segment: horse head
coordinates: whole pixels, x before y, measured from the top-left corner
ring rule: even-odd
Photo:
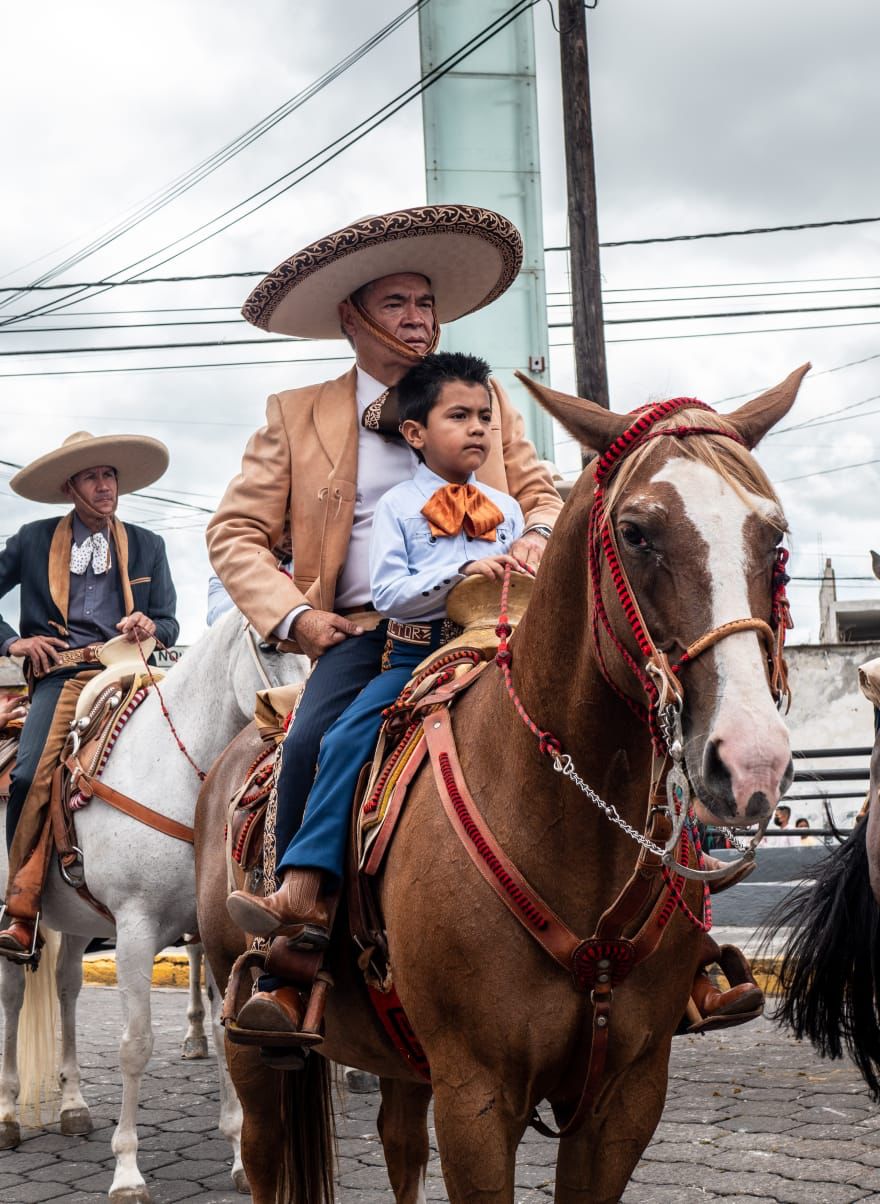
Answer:
[[[680,716],[684,762],[703,820],[721,824],[751,825],[766,820],[793,778],[788,732],[776,706],[785,680],[779,631],[788,619],[784,593],[786,552],[779,550],[787,527],[782,508],[767,477],[750,453],[765,433],[789,411],[808,366],[804,365],[776,387],[724,417],[693,399],[675,399],[624,416],[522,379],[543,404],[597,459],[583,471],[558,526],[560,545],[547,551],[563,555],[570,575],[573,545],[584,564],[584,593],[592,631],[592,653],[607,684],[648,720],[658,752],[671,742],[663,728],[663,711]]]

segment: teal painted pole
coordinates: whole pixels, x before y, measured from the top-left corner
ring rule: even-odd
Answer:
[[[502,298],[478,313],[465,318],[443,331],[442,348],[470,352],[486,357],[525,420],[527,432],[542,458],[554,458],[552,421],[512,375],[518,368],[549,384],[549,363],[534,43],[531,9],[529,9],[425,92],[422,98],[428,203],[469,203],[497,210],[514,222],[524,237],[524,265],[516,282]],[[419,13],[422,74],[431,70],[510,7],[510,0],[432,0]]]

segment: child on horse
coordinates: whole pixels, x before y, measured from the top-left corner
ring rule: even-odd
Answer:
[[[283,882],[277,892],[262,899],[243,891],[232,892],[226,906],[237,925],[256,936],[284,935],[295,948],[321,950],[329,943],[331,918],[327,899],[341,884],[353,796],[361,767],[372,755],[384,710],[396,699],[417,665],[444,642],[445,601],[450,589],[467,575],[502,578],[506,565],[524,571],[507,550],[524,530],[521,508],[511,496],[489,487],[477,488],[474,474],[487,457],[493,417],[488,365],[480,358],[459,353],[428,355],[404,376],[397,388],[400,433],[421,460],[412,479],[389,489],[377,504],[370,544],[370,572],[374,606],[389,619],[384,671],[370,682],[327,732],[322,741],[316,778],[309,796],[302,825],[277,864]]]

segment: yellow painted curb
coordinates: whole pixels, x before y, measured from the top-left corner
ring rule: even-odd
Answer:
[[[158,954],[154,961],[151,986],[188,989],[189,984],[189,965],[187,955],[183,952],[163,953]],[[85,956],[83,964],[85,985],[113,986],[117,983],[115,957],[111,954],[96,954]]]
[[[152,986],[189,989],[189,962],[185,952],[162,952],[154,959]],[[111,986],[116,984],[116,964],[114,955],[95,954],[86,956],[84,960],[84,984]],[[755,979],[766,995],[779,995],[779,973],[781,957],[755,958],[751,964]]]

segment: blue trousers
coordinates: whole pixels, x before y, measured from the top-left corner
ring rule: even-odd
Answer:
[[[371,680],[327,731],[320,745],[317,774],[307,800],[302,826],[287,846],[276,867],[277,871],[293,867],[317,868],[339,879],[343,877],[353,798],[359,774],[364,764],[371,759],[381,722],[381,712],[395,700],[419,663],[440,644],[441,619],[432,623],[432,643],[430,647],[392,641],[390,667]],[[299,723],[300,715],[298,711],[293,727]]]

